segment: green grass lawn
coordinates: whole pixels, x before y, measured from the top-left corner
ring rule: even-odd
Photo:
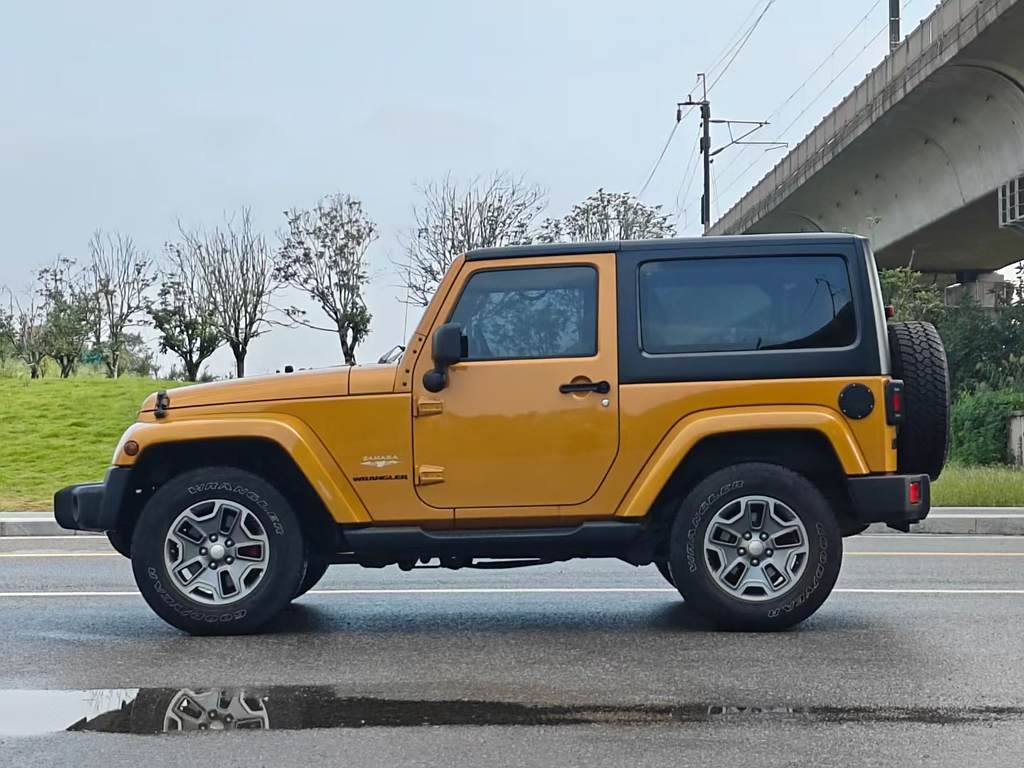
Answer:
[[[24,379],[0,379],[0,510],[50,510],[54,491],[70,483],[101,479],[120,435],[134,419],[139,406],[146,395],[160,388],[173,387],[179,384],[130,377],[114,380],[97,377],[84,377],[67,380],[47,379],[35,381]],[[1024,506],[1024,471],[1005,467],[967,467],[952,465],[946,468],[932,490],[932,503],[937,506]]]
[[[934,506],[1017,506],[1024,507],[1024,471],[1015,468],[1002,466],[970,467],[951,465],[945,468],[937,482],[933,483],[931,500]]]
[[[51,510],[53,492],[70,483],[102,479],[118,439],[125,428],[133,422],[142,400],[151,392],[179,384],[132,377],[111,380],[103,378],[83,377],[65,380],[47,378],[34,381],[26,379],[0,379],[0,510]]]

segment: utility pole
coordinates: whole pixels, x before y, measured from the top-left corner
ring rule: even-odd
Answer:
[[[683,119],[682,107],[700,107],[702,131],[699,147],[703,158],[703,193],[701,201],[701,223],[706,235],[711,225],[711,168],[712,158],[731,146],[739,144],[761,144],[776,147],[785,145],[779,142],[747,142],[743,140],[769,123],[760,121],[712,120],[710,102],[708,98],[705,73],[699,73],[698,77],[703,87],[703,98],[695,101],[691,94],[686,101],[677,103],[677,122]],[[730,142],[717,149],[712,149],[712,145],[710,128],[712,123],[728,125],[730,130]],[[754,126],[737,138],[732,136],[732,125]]]
[[[894,51],[900,44],[901,40],[901,13],[900,0],[889,0],[890,32],[890,52]]]

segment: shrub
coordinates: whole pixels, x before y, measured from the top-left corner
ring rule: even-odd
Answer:
[[[951,460],[968,465],[1009,464],[1008,446],[1009,436],[1009,416],[1012,411],[1024,408],[1024,392],[990,391],[962,395],[953,406],[951,414]]]

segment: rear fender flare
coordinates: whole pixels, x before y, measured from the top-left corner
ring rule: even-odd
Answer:
[[[741,407],[710,410],[692,414],[682,419],[667,433],[646,463],[619,506],[616,515],[623,517],[641,517],[647,515],[661,491],[690,452],[702,439],[717,434],[780,430],[814,431],[822,434],[833,448],[845,474],[849,476],[868,474],[870,470],[852,432],[838,413],[825,407],[790,406],[772,406],[771,408]]]

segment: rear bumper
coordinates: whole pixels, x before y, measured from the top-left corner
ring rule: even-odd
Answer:
[[[105,531],[116,529],[122,502],[128,485],[131,469],[127,467],[113,467],[108,470],[104,482],[72,485],[57,492],[54,497],[54,513],[56,521],[61,527],[72,530]]]
[[[853,516],[862,523],[885,523],[899,527],[925,519],[930,511],[930,480],[928,475],[879,475],[877,476],[851,477],[847,481]],[[918,492],[917,501],[912,501],[915,497],[911,487],[917,483]]]

